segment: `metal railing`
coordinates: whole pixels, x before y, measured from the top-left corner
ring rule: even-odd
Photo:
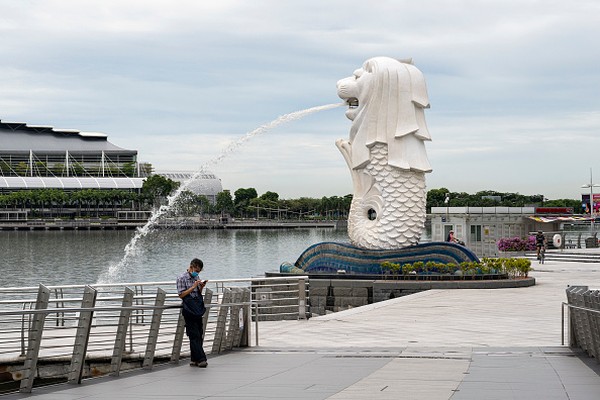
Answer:
[[[12,375],[12,382],[0,382],[0,393],[4,384],[20,383],[20,392],[31,392],[35,380],[50,379],[78,383],[82,378],[106,374],[118,375],[121,370],[136,368],[150,369],[157,362],[176,362],[190,353],[181,351],[184,340],[184,321],[180,312],[181,302],[176,293],[175,282],[158,282],[92,285],[45,286],[21,288],[0,288],[0,366]],[[208,310],[204,317],[205,333],[205,348],[210,355],[237,347],[249,346],[253,335],[256,346],[259,340],[258,321],[266,319],[307,318],[308,277],[300,277],[236,279],[213,281],[205,289],[205,302]]]
[[[589,290],[587,286],[571,286],[566,289],[567,301],[562,303],[562,343],[564,346],[565,338],[565,309],[568,309],[568,320],[566,325],[568,329],[570,347],[579,347],[589,355],[595,358],[600,363],[600,290]]]

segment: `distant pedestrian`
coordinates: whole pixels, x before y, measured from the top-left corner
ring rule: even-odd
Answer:
[[[455,243],[456,241],[456,237],[455,239],[453,230],[450,230],[446,239],[447,242],[450,242]]]
[[[183,300],[183,306],[182,313],[185,320],[186,333],[190,342],[191,359],[190,366],[194,366],[206,368],[208,364],[206,355],[203,349],[203,340],[204,336],[203,327],[203,315],[206,310],[202,294],[202,290],[206,284],[207,280],[203,281],[197,278],[203,267],[203,263],[199,258],[194,258],[186,272],[180,275],[177,279],[177,288],[179,297]]]
[[[546,250],[546,240],[545,236],[541,230],[539,231],[538,231],[535,238],[536,244],[537,259],[540,260],[541,258],[541,252]]]
[[[451,230],[448,235],[446,241],[449,242],[459,244],[464,246],[465,244],[464,242],[457,238],[454,234],[453,230]]]

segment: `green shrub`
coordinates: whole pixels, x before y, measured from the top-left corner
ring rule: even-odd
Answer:
[[[473,275],[477,274],[477,270],[480,264],[476,262],[471,261],[469,262],[464,262],[460,263],[459,267],[462,272],[463,276],[469,275]]]
[[[504,261],[503,265],[505,273],[508,274],[509,277],[513,279],[516,277],[517,271],[517,265],[518,267],[517,259],[513,258],[506,258],[508,259],[504,259]]]
[[[459,271],[464,276],[469,276],[487,274],[507,274],[509,278],[526,277],[532,269],[530,260],[523,258],[482,258],[481,262],[463,262],[458,265],[451,263],[442,263],[431,261],[426,263],[419,261],[412,264],[406,263],[402,265],[386,261],[380,264],[384,274],[401,274],[405,275],[412,274],[425,274],[429,273],[444,274],[455,274]]]
[[[415,271],[413,265],[409,263],[405,263],[407,264],[402,265],[402,273],[403,275],[407,275],[414,271]]]
[[[425,273],[432,272],[434,272],[436,268],[436,265],[437,263],[433,261],[427,261],[429,262],[425,263],[424,270]]]
[[[453,263],[449,263],[445,265],[448,271],[448,273],[453,274],[455,274],[459,269],[457,265]]]
[[[401,265],[393,263],[386,261],[381,264],[381,267],[384,273],[397,273]]]
[[[531,261],[527,259],[523,258],[519,258],[521,259],[516,259],[516,268],[517,272],[520,277],[528,277],[528,273],[532,270],[531,265]]]

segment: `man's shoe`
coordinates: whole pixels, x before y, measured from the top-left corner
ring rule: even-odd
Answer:
[[[208,364],[207,361],[201,361],[197,363],[197,366],[201,368],[206,368]]]
[[[190,362],[189,366],[190,365],[192,367],[196,367],[198,366],[198,362]]]

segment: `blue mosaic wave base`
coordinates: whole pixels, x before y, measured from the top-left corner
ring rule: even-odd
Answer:
[[[452,263],[459,264],[466,261],[479,261],[478,257],[472,251],[465,247],[457,244],[445,242],[431,242],[394,250],[371,250],[359,248],[349,244],[333,242],[322,242],[313,245],[305,250],[294,264],[284,263],[280,266],[280,272],[285,273],[303,274],[318,273],[335,273],[339,270],[344,270],[346,274],[383,274],[381,264],[386,261],[399,264],[414,263],[420,261],[426,262],[431,261],[442,263]]]

